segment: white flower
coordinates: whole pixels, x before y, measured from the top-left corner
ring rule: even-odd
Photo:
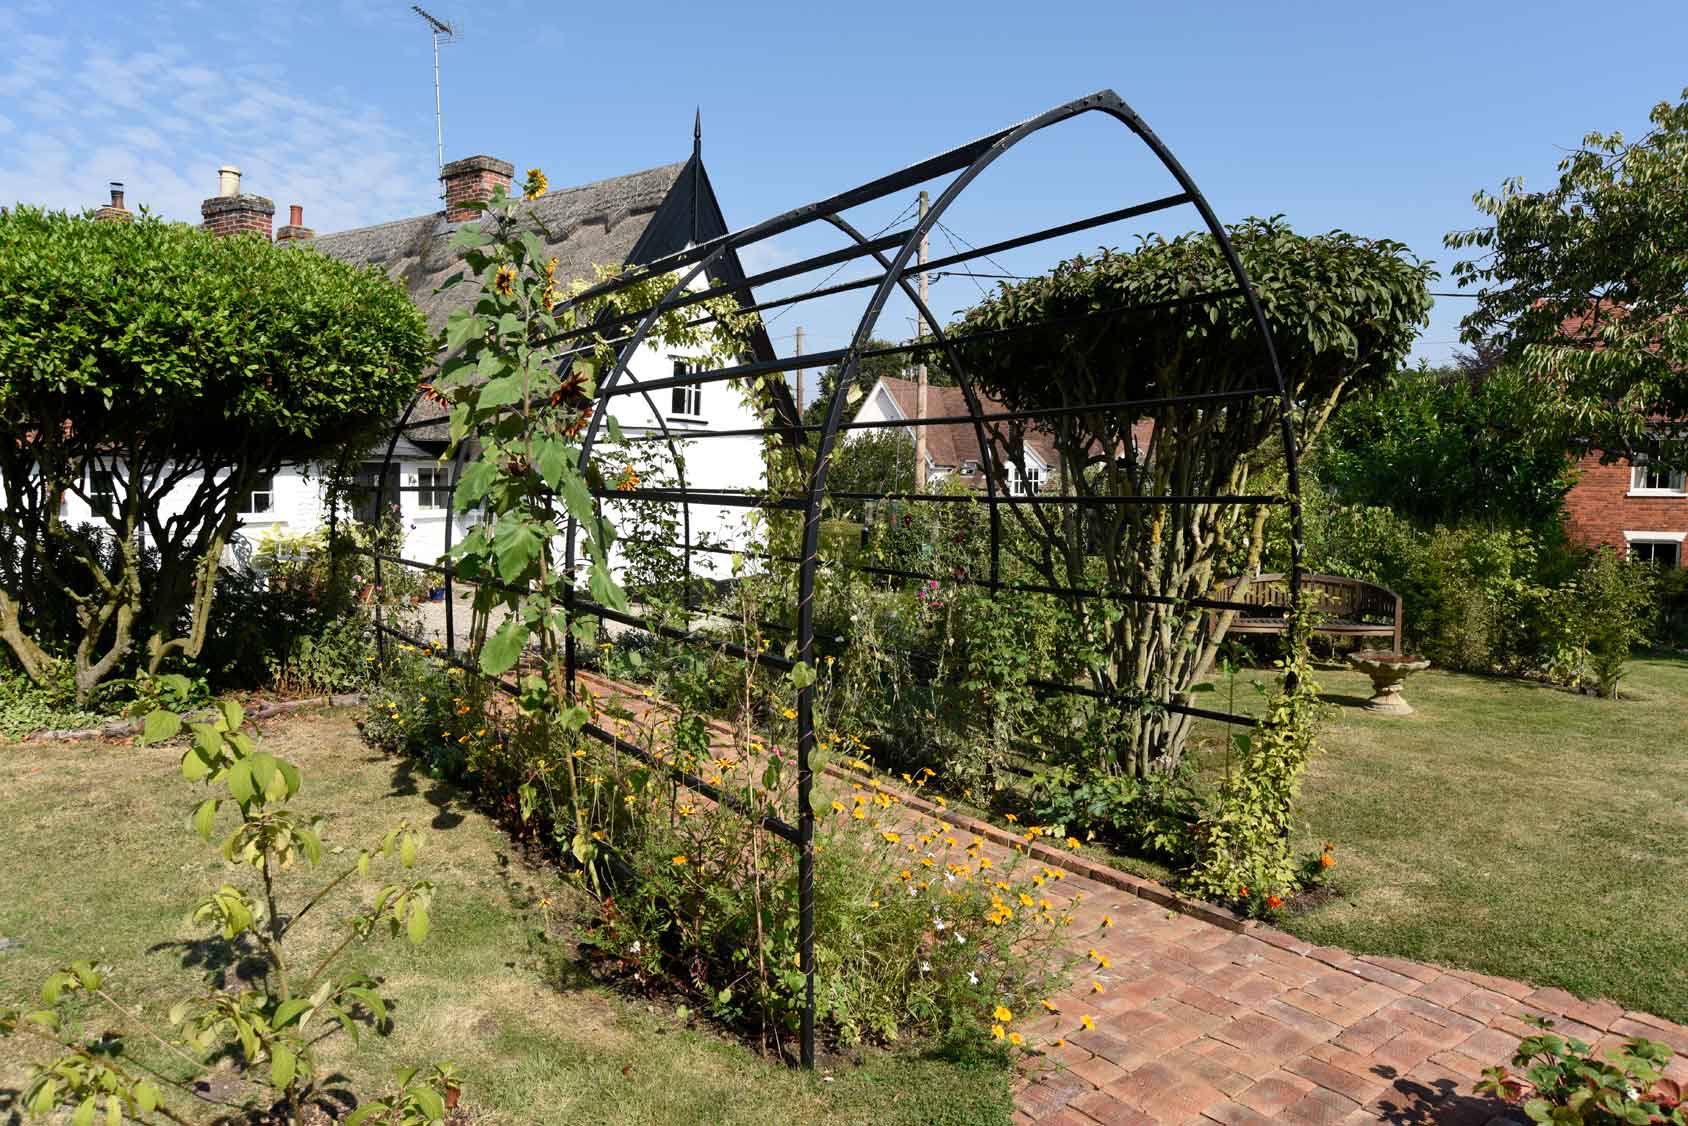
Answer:
[[[934,930],[941,932],[946,929],[947,925],[941,918],[934,917]]]
[[[638,955],[640,952],[642,947],[640,942],[636,940],[631,945],[628,952],[633,955]]]
[[[917,888],[911,883],[907,885],[910,897],[916,897],[918,894]]]
[[[919,965],[919,969],[922,974],[931,972],[931,965],[929,961],[922,960]]]
[[[977,985],[980,983],[976,972],[970,971],[968,975],[969,985]]]
[[[963,945],[966,943],[966,939],[964,935],[957,933],[955,936],[955,940],[958,945]]]

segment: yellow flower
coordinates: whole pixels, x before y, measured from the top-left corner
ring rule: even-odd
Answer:
[[[672,863],[676,866],[682,866],[687,864],[687,857],[682,854],[673,856]]]
[[[1103,954],[1098,956],[1097,960],[1101,968],[1107,969],[1111,967],[1111,960],[1107,955]]]
[[[1093,980],[1091,984],[1090,992],[1093,994],[1100,994],[1104,992],[1103,987],[1097,982]]]
[[[1046,1010],[1051,1013],[1055,1013],[1060,1012],[1058,1008],[1050,999],[1044,999],[1041,1003]]]
[[[1007,1036],[1004,1028],[1000,1024],[992,1025],[991,1034],[994,1039],[1001,1040]]]
[[[831,807],[835,813],[844,813],[846,808],[841,802],[834,800],[836,801],[831,802]]]
[[[1023,892],[1018,895],[1019,903],[1024,907],[1032,907],[1034,903],[1033,897]]]
[[[994,1020],[1003,1024],[1011,1023],[1014,1014],[1004,1006],[998,1005],[994,1011],[993,1016]]]
[[[856,821],[865,820],[866,815],[864,809],[859,807],[854,810],[852,816]]]
[[[1016,815],[1010,813],[1004,815],[1006,820],[1011,824],[1015,823],[1019,820]]]
[[[1087,1030],[1094,1030],[1096,1026],[1094,1020],[1090,1015],[1087,1014],[1081,1017],[1081,1025]]]
[[[514,284],[517,274],[513,266],[506,264],[499,267],[495,275],[495,288],[498,293],[507,297],[513,295]]]
[[[548,188],[548,181],[542,170],[536,167],[528,170],[522,198],[531,201],[547,193]]]
[[[788,707],[781,712],[785,719],[790,720],[794,720],[797,718],[797,714],[796,710]]]
[[[1111,915],[1104,915],[1102,919],[1101,925],[1104,929],[1113,926],[1113,921]]]
[[[1015,1046],[1019,1046],[1023,1044],[1023,1037],[1021,1033],[1016,1031],[1008,1033],[1007,1039],[1009,1043]]]
[[[1071,850],[1075,850],[1080,847],[1080,843],[1076,838],[1069,836],[1066,840],[1066,845]]]
[[[889,843],[895,844],[901,841],[900,834],[892,831],[882,831],[882,838]]]

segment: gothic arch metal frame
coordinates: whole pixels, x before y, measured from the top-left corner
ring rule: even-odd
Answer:
[[[1092,112],[1117,121],[1145,145],[1178,186],[1178,192],[956,253],[926,264],[933,270],[1177,207],[1192,206],[1223,254],[1236,288],[1194,295],[1192,301],[1245,298],[1272,385],[1245,391],[1184,395],[1084,407],[1122,412],[1182,403],[1276,397],[1287,473],[1285,496],[1161,497],[1159,501],[1200,501],[1239,504],[1288,503],[1291,526],[1289,579],[1292,606],[1300,607],[1302,525],[1292,397],[1279,364],[1263,308],[1227,233],[1189,174],[1138,114],[1112,91],[1103,90],[833,196],[626,271],[587,290],[576,301],[611,293],[658,274],[675,279],[662,298],[638,312],[558,335],[546,343],[566,346],[572,340],[623,329],[619,362],[598,385],[598,406],[580,443],[580,467],[590,463],[613,399],[637,394],[650,406],[662,441],[682,467],[675,435],[650,397],[653,392],[836,364],[842,368],[820,427],[806,426],[793,415],[756,430],[686,431],[679,441],[751,435],[778,442],[819,430],[812,471],[802,497],[765,497],[756,490],[689,489],[682,469],[677,488],[602,492],[599,499],[679,505],[684,539],[677,547],[692,573],[691,505],[783,508],[803,513],[801,554],[777,560],[797,567],[796,659],[752,653],[712,640],[709,644],[780,670],[814,660],[814,603],[823,505],[832,458],[841,433],[888,424],[844,422],[847,394],[865,357],[932,348],[941,349],[959,384],[967,415],[896,420],[895,426],[972,425],[984,460],[991,541],[989,578],[969,580],[992,589],[1079,596],[1102,592],[1007,586],[1001,580],[1001,507],[1026,500],[1002,495],[1004,474],[986,424],[1073,412],[1066,408],[987,414],[948,333],[910,283],[917,247],[982,172],[1029,137]],[[856,290],[872,290],[847,347],[798,357],[750,360],[737,366],[656,380],[633,380],[628,369],[660,315],[722,296],[737,296],[745,312],[759,313]],[[806,993],[801,1032],[801,1063],[811,1067],[814,1059],[814,815],[810,809],[815,741],[813,685],[797,691],[798,812],[795,826],[769,817],[761,824],[799,849],[799,946]],[[809,224],[828,224],[848,237],[849,245],[738,280],[716,283],[724,257]],[[845,211],[953,173],[922,220],[890,235],[866,236],[842,216]],[[869,340],[888,299],[898,291],[913,305],[932,343],[870,349]],[[866,258],[878,268],[878,274],[754,304],[753,289]],[[476,672],[459,648],[451,608],[451,564],[372,552],[378,584],[384,563],[440,573],[447,589],[444,660]],[[688,642],[698,637],[603,607],[572,592],[568,610]],[[392,432],[377,489],[377,511],[382,510],[398,438],[410,427],[420,394]],[[1160,706],[1202,718],[1251,723],[1245,718],[1165,700]],[[1201,599],[1184,604],[1197,612],[1244,609],[1243,603]],[[572,572],[577,561],[577,525],[570,519],[563,564]],[[384,650],[388,636],[421,645],[377,615],[376,632]],[[684,783],[730,805],[734,801],[696,777],[682,776]],[[592,724],[587,734],[635,753],[642,752]],[[571,634],[565,660],[572,685],[578,668]],[[1107,596],[1123,600],[1158,598],[1135,591],[1108,591]],[[448,479],[454,488],[465,450],[459,446]],[[1054,690],[1096,696],[1094,691],[1074,685],[1044,685]],[[870,568],[875,573],[921,580],[930,576]],[[452,519],[447,514],[443,548],[450,549]],[[897,494],[910,501],[941,499],[923,494]],[[1076,498],[1040,497],[1038,503]]]

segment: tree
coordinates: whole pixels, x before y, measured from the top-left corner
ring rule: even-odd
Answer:
[[[1177,765],[1190,721],[1159,706],[1185,703],[1229,624],[1225,614],[1210,631],[1205,614],[1176,603],[1211,596],[1217,581],[1258,570],[1267,508],[1197,501],[1107,503],[1118,498],[1271,494],[1284,487],[1278,396],[1176,403],[1131,411],[1083,408],[1092,404],[1270,388],[1274,380],[1248,307],[1238,295],[1191,303],[1193,294],[1234,292],[1235,281],[1213,237],[1205,234],[1144,238],[1129,254],[1112,250],[1063,262],[1047,276],[1004,287],[967,314],[956,335],[984,334],[960,344],[960,358],[979,388],[1011,410],[1075,409],[1043,422],[1061,458],[1061,480],[1087,503],[1008,506],[1024,534],[1025,561],[1057,586],[1101,589],[1103,600],[1072,596],[1073,610],[1085,620],[1095,687],[1119,705],[1099,765],[1140,775]],[[1296,410],[1293,421],[1300,450],[1308,450],[1337,405],[1383,381],[1402,361],[1429,309],[1428,269],[1398,243],[1335,232],[1306,238],[1273,219],[1244,221],[1230,235],[1264,307]],[[991,426],[997,457],[1023,470],[1026,424],[1006,422]],[[1153,423],[1153,434],[1139,450],[1130,432],[1141,417]]]
[[[1678,469],[1688,464],[1688,354],[1688,170],[1688,90],[1677,104],[1659,103],[1651,113],[1652,130],[1633,143],[1618,133],[1588,133],[1580,147],[1558,162],[1558,182],[1545,191],[1526,192],[1519,178],[1505,181],[1496,195],[1479,190],[1474,201],[1492,224],[1448,235],[1450,248],[1479,248],[1484,256],[1455,264],[1453,275],[1461,285],[1478,285],[1476,309],[1463,320],[1463,337],[1474,344],[1494,335],[1524,372],[1551,390],[1535,423],[1594,441],[1610,457],[1648,455]]]
[[[172,653],[195,658],[205,639],[221,557],[240,520],[241,501],[260,479],[286,463],[309,463],[372,440],[415,390],[432,346],[423,318],[399,288],[376,269],[357,269],[305,249],[248,237],[223,238],[146,215],[128,225],[22,207],[0,213],[0,490],[0,635],[30,677],[45,683],[68,647],[80,700],[139,646],[150,672]],[[97,536],[66,525],[59,508],[65,495],[78,496],[100,513]],[[67,637],[44,631],[48,606],[69,601],[75,622]],[[109,504],[94,503],[93,474],[113,489]]]
[[[1544,530],[1556,527],[1562,515],[1562,500],[1575,479],[1565,440],[1557,431],[1529,424],[1541,411],[1542,386],[1509,366],[1482,372],[1474,362],[1456,370],[1420,368],[1404,370],[1342,408],[1332,421],[1317,463],[1317,476],[1344,504],[1386,507],[1424,527],[1476,524]]]
[[[828,490],[833,493],[906,493],[914,491],[914,444],[908,434],[897,428],[854,432],[836,446],[827,481]],[[864,501],[843,499],[837,502],[838,511],[859,517]]]

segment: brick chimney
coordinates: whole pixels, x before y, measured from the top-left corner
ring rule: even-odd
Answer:
[[[469,157],[446,164],[440,172],[445,195],[447,222],[463,222],[476,218],[478,213],[461,207],[465,202],[490,200],[495,187],[501,186],[508,192],[514,170],[513,164],[485,155]]]
[[[124,207],[124,184],[113,180],[110,184],[111,204],[97,208],[92,217],[96,221],[129,223],[133,221],[133,214]]]
[[[275,237],[275,242],[279,243],[291,241],[306,241],[314,239],[314,230],[303,226],[302,217],[302,205],[292,204],[290,208],[289,222],[277,231]]]
[[[218,237],[243,233],[255,233],[268,240],[270,236],[275,208],[273,202],[265,197],[240,193],[240,170],[230,165],[219,169],[219,194],[203,201],[201,207],[204,228]]]

